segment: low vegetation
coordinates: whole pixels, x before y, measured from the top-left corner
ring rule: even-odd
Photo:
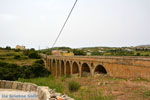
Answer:
[[[145,91],[143,95],[145,96],[143,97],[146,97],[150,99],[150,90],[146,91]]]
[[[1,77],[0,75],[0,80],[11,80],[15,81],[13,80],[18,80],[18,78],[25,78],[25,79],[29,78],[42,77],[43,77],[47,76],[51,73],[49,72],[43,67],[44,65],[40,63],[37,63],[41,61],[39,61],[35,62],[33,65],[29,66],[21,66],[14,64],[12,64],[4,62],[0,62],[0,73]]]
[[[68,84],[68,87],[70,92],[74,92],[78,91],[81,86],[78,82],[72,81],[71,80]]]
[[[17,81],[26,82],[34,83],[40,86],[47,86],[52,89],[54,89],[58,92],[59,92],[63,93],[64,89],[64,87],[62,83],[57,81],[56,81],[55,77],[51,76],[47,77],[41,77],[37,78],[27,79],[19,78],[19,80]]]
[[[0,48],[0,61],[3,62],[7,62],[8,63],[20,65],[20,66],[31,65],[38,59],[40,59],[40,57],[38,53],[38,52],[33,49],[22,50],[16,49],[12,49],[9,47],[6,48],[8,49],[4,48]]]
[[[38,53],[38,52],[33,49],[28,50],[24,50],[12,49],[9,47],[5,47],[7,48],[1,48],[0,51],[0,80],[18,80],[20,78],[30,79],[29,78],[43,77],[47,76],[51,73],[47,71],[48,70],[44,68],[44,64],[43,60],[38,59],[40,58],[40,57]]]
[[[26,79],[21,78],[17,81],[26,82],[34,83],[41,86],[48,86],[49,88],[54,89],[58,92],[69,95],[69,96],[74,98],[76,100],[113,100],[115,99],[111,96],[105,96],[103,95],[103,91],[95,88],[96,87],[85,88],[83,84],[79,83],[81,82],[81,79],[78,83],[77,80],[73,81],[75,79],[71,77],[60,77],[56,78],[50,75],[49,77],[42,77],[40,78]]]

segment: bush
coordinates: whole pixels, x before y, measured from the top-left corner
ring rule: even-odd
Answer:
[[[15,54],[14,59],[20,59],[22,57],[20,55],[16,55]]]
[[[30,52],[28,56],[30,57],[28,58],[40,59],[41,58],[38,54],[37,52]]]
[[[20,52],[22,50],[18,49],[13,50],[16,52]]]
[[[136,56],[140,56],[141,54],[140,53],[136,53]]]
[[[4,56],[13,56],[15,54],[13,53],[8,53]]]
[[[20,74],[20,67],[19,66],[15,64],[11,64],[2,62],[0,62],[0,80],[13,80],[13,81],[18,79]]]
[[[86,54],[83,50],[73,49],[73,53],[76,55],[80,55],[85,56]]]
[[[81,86],[78,82],[73,81],[69,82],[69,83],[68,87],[70,92],[74,92],[78,91]]]
[[[42,60],[38,60],[36,61],[35,62],[35,63],[42,64],[44,64],[44,61]]]
[[[10,46],[6,46],[5,50],[11,50],[11,47]]]
[[[10,80],[14,81],[19,79],[17,78],[24,78],[26,79],[31,78],[42,77],[49,76],[50,72],[46,69],[45,69],[43,64],[35,63],[31,66],[19,66],[15,64],[11,64],[3,62],[0,62],[0,80]]]
[[[29,50],[25,50],[24,49],[23,54],[29,57],[30,58],[36,59],[40,59],[41,58],[37,51],[36,51],[33,49],[27,49]]]
[[[32,65],[32,72],[33,72],[35,76],[33,77],[44,77],[49,75],[50,73],[47,69],[46,70],[42,64],[40,64],[36,63]]]
[[[146,91],[144,93],[144,97],[150,97],[150,90]]]

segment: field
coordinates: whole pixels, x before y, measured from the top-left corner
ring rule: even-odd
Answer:
[[[31,65],[38,59],[30,59],[26,56],[24,55],[22,51],[17,52],[14,50],[0,50],[0,61],[10,63],[16,64],[21,66],[26,65]],[[22,56],[18,59],[15,59],[13,58],[17,55]]]
[[[56,91],[67,94],[72,97],[76,99],[74,100],[150,100],[150,80],[140,79],[127,79],[113,78],[106,75],[99,75],[101,76],[87,77],[76,78],[74,77],[62,77],[56,78],[52,76],[42,78],[28,79],[19,79],[19,81],[25,82],[29,82],[44,86],[48,86],[53,89],[56,89]],[[70,92],[68,88],[68,84],[72,81],[78,82],[81,86],[80,89],[76,92]]]

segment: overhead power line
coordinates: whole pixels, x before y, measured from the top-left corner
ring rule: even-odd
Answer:
[[[68,16],[67,17],[67,18],[64,23],[59,33],[52,46],[52,49],[54,47],[60,36],[67,22],[70,17],[70,16],[74,9],[78,0],[76,0],[72,8],[71,7],[71,11],[70,11]]]

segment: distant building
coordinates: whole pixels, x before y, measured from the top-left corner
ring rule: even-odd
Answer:
[[[91,56],[92,55],[91,52],[86,52],[86,53],[87,56]]]
[[[98,52],[103,53],[106,51],[99,50]]]
[[[17,45],[16,48],[16,49],[25,50],[27,48],[24,46]]]
[[[53,50],[52,53],[52,55],[59,56],[74,56],[74,54],[75,53],[66,51],[58,50]]]
[[[125,50],[131,52],[129,51],[134,51],[132,49],[126,48]]]

